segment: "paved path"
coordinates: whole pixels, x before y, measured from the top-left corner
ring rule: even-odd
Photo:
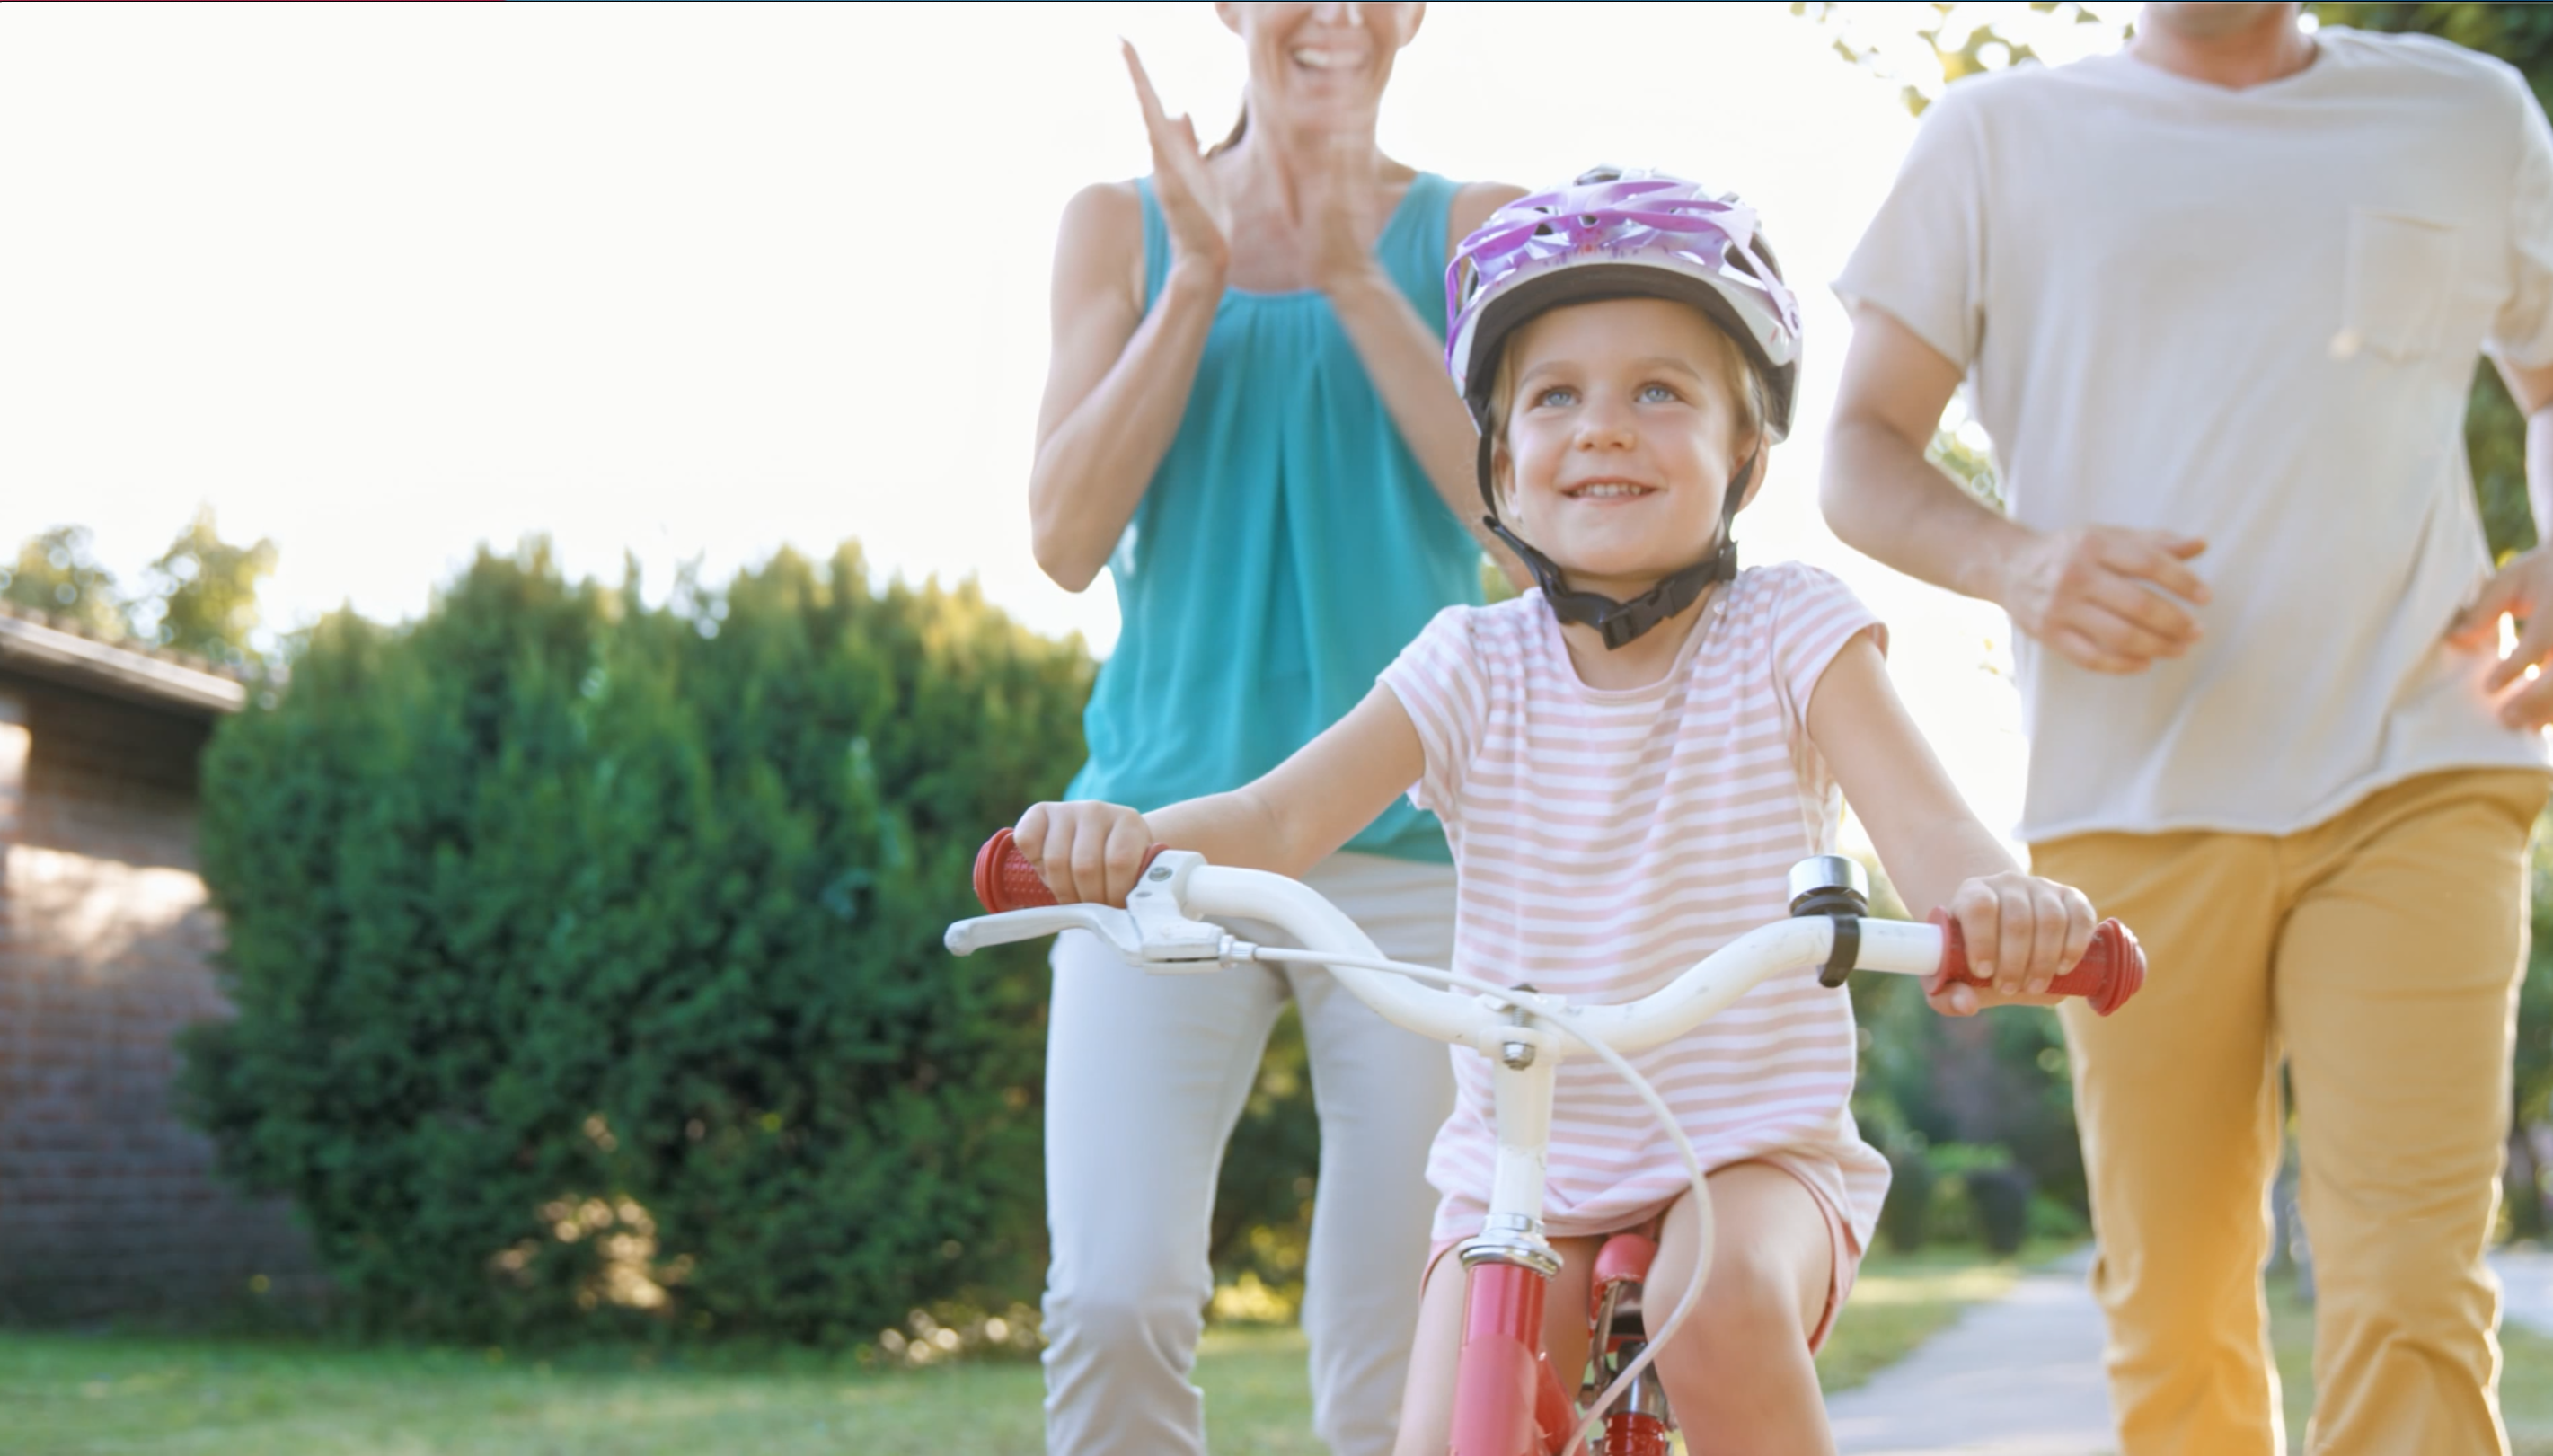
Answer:
[[[2024,1275],[2006,1298],[1971,1308],[1948,1328],[1862,1386],[1828,1402],[1840,1456],[2102,1456],[2113,1451],[2109,1400],[2101,1368],[2102,1320],[2085,1285],[2088,1250],[2051,1267]],[[2553,1256],[2547,1256],[2542,1287],[2553,1310]]]
[[[1959,1320],[1860,1388],[1832,1399],[1829,1409],[1840,1456],[2106,1456],[2113,1450],[2109,1401],[2100,1366],[2101,1317],[2084,1284],[2089,1251],[2022,1277],[2007,1298],[1970,1308]],[[2553,1248],[2506,1248],[2490,1256],[2505,1289],[2505,1318],[2553,1336]]]
[[[2540,1247],[2511,1247],[2500,1249],[2490,1256],[2490,1263],[2500,1279],[2504,1288],[2504,1319],[2545,1334],[2553,1334],[2553,1251]]]

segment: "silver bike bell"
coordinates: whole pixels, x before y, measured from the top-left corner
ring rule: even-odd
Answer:
[[[1799,860],[1789,872],[1790,910],[1794,917],[1820,914],[1857,916],[1867,913],[1868,891],[1867,875],[1856,861],[1842,855],[1821,854]]]

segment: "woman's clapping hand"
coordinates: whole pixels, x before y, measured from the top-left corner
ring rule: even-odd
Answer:
[[[1311,136],[1291,154],[1298,160],[1293,191],[1293,222],[1310,241],[1310,264],[1313,285],[1328,293],[1376,268],[1372,248],[1379,229],[1374,215],[1381,186],[1371,111],[1341,119],[1338,125]]]
[[[1132,43],[1123,43],[1123,53],[1141,107],[1152,151],[1154,190],[1168,230],[1176,262],[1211,268],[1218,279],[1229,266],[1231,223],[1230,205],[1207,167],[1189,116],[1168,117]]]

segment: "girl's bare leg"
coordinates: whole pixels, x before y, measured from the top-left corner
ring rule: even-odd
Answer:
[[[1807,1340],[1824,1312],[1833,1274],[1830,1237],[1821,1209],[1805,1185],[1779,1168],[1750,1162],[1709,1176],[1715,1235],[1707,1285],[1694,1313],[1655,1362],[1692,1456],[1819,1456],[1834,1449]],[[1644,1315],[1653,1328],[1663,1323],[1680,1300],[1694,1268],[1700,1224],[1689,1193],[1671,1206],[1643,1296]]]

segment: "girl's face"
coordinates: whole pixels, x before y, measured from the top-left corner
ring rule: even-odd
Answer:
[[[1572,587],[1626,599],[1697,559],[1713,539],[1727,483],[1755,442],[1740,438],[1728,370],[1738,366],[1734,348],[1693,307],[1661,299],[1622,298],[1556,308],[1527,321],[1505,345],[1510,376],[1505,434],[1492,461],[1502,508],[1518,532],[1564,570]]]
[[[1351,124],[1368,129],[1399,50],[1415,35],[1426,7],[1417,3],[1309,3],[1264,0],[1249,4],[1224,0],[1216,8],[1225,25],[1243,38],[1248,53],[1250,124],[1280,135],[1308,128],[1329,131]]]

